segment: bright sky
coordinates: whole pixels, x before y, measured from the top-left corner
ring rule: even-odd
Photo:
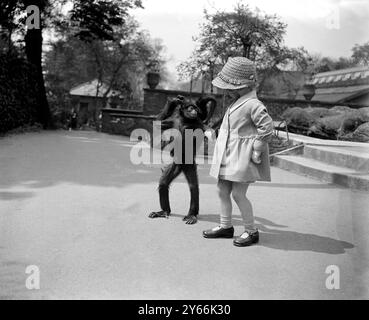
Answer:
[[[351,55],[351,49],[356,43],[361,44],[369,41],[369,0],[244,0],[243,3],[249,4],[251,8],[257,7],[262,11],[280,16],[282,20],[288,24],[286,39],[286,45],[292,47],[304,46],[309,52],[335,57]],[[203,10],[214,8],[231,10],[239,0],[143,0],[145,10],[135,10],[131,12],[141,24],[142,28],[149,30],[152,37],[162,39],[167,49],[167,57],[170,58],[169,70],[175,72],[175,66],[190,55],[194,47],[193,37],[199,33],[199,25],[203,20]]]

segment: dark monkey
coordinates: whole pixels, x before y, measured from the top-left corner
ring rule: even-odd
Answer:
[[[216,101],[212,98],[203,98],[198,100],[195,104],[186,102],[183,97],[179,96],[167,104],[162,112],[158,115],[157,119],[161,120],[162,130],[166,130],[171,128],[176,129],[181,133],[182,153],[180,161],[175,157],[170,165],[164,168],[159,181],[159,194],[161,211],[150,213],[149,218],[168,217],[171,212],[169,200],[169,188],[174,179],[178,177],[181,172],[183,172],[188,183],[190,191],[191,197],[189,212],[183,219],[188,224],[195,224],[197,221],[197,217],[199,210],[199,187],[197,171],[197,165],[195,162],[196,151],[195,138],[192,138],[193,141],[185,141],[185,130],[189,129],[194,131],[198,129],[205,131],[207,123],[213,114],[216,106]],[[187,162],[189,155],[185,155],[186,143],[193,143],[193,152],[190,163]],[[175,156],[172,149],[171,157]]]
[[[216,100],[211,97],[205,97],[203,98],[199,98],[194,105],[198,107],[200,111],[199,117],[204,124],[208,124],[209,121],[213,115],[216,107]],[[170,118],[174,114],[176,110],[178,111],[180,106],[184,105],[186,102],[184,97],[180,95],[166,104],[162,112],[157,116],[157,120],[164,120]],[[188,106],[190,104],[187,102]]]

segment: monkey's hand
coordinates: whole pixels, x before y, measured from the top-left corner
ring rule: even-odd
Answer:
[[[165,211],[161,211],[157,212],[152,212],[149,214],[149,218],[169,218],[170,214],[169,212]]]

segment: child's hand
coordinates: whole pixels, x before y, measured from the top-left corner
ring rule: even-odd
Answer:
[[[252,154],[251,158],[254,163],[256,164],[260,164],[261,162],[261,151],[256,151],[255,149],[252,153]]]
[[[214,130],[206,130],[204,134],[205,134],[205,138],[206,136],[209,141],[216,140],[216,136]]]

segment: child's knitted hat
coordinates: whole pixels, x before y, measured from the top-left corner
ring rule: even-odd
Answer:
[[[254,63],[250,60],[244,57],[230,57],[219,74],[217,76],[212,82],[214,86],[223,89],[240,89],[245,87],[256,82],[256,68]]]

